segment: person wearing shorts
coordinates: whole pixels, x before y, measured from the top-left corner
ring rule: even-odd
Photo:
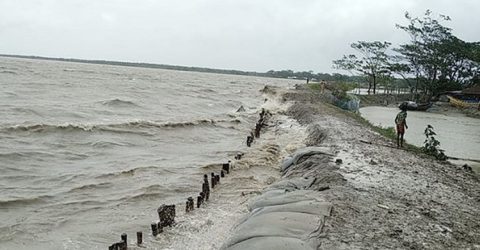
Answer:
[[[403,139],[405,131],[405,129],[409,129],[408,128],[406,121],[407,113],[407,109],[406,105],[404,105],[400,107],[402,111],[398,113],[395,119],[396,128],[397,132],[397,147],[403,147]]]

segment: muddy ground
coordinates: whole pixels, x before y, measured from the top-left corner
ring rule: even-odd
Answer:
[[[480,249],[480,188],[478,176],[451,164],[437,161],[431,158],[396,148],[394,142],[365,127],[352,116],[322,101],[322,97],[314,94],[309,89],[290,90],[283,95],[283,101],[294,103],[286,113],[308,127],[310,134],[305,143],[312,146],[324,146],[336,155],[331,159],[327,160],[313,156],[303,162],[309,170],[326,168],[334,173],[335,178],[328,178],[324,171],[299,171],[289,173],[286,178],[297,176],[314,176],[319,180],[310,188],[320,190],[333,205],[332,215],[326,219],[319,249]],[[342,163],[334,164],[335,159],[341,159]]]

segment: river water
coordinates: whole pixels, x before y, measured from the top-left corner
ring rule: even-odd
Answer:
[[[480,119],[468,117],[460,113],[441,113],[414,111],[408,111],[407,120],[408,128],[405,134],[406,141],[417,146],[423,146],[425,138],[424,131],[428,124],[433,126],[436,133],[436,139],[441,142],[440,148],[445,150],[446,155],[461,158],[480,160]],[[401,110],[391,107],[382,107],[373,106],[361,108],[360,111],[361,115],[375,125],[386,127],[395,127],[394,121],[396,114]],[[475,165],[478,170],[478,163],[470,163]]]
[[[0,57],[0,156],[0,249],[104,249],[125,230],[148,226],[154,217],[156,207],[162,203],[184,204],[185,198],[197,192],[206,165],[228,161],[238,151],[246,150],[244,139],[254,124],[264,100],[260,91],[266,84],[284,87],[293,85],[296,81],[253,77],[174,71],[155,69],[7,58]],[[242,104],[247,111],[240,113],[235,112]]]

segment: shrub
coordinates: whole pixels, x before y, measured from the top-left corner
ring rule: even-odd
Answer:
[[[433,136],[437,134],[436,133],[435,134],[433,126],[429,125],[428,124],[424,132],[426,138],[424,142],[424,147],[423,145],[422,149],[426,154],[431,155],[442,161],[447,159],[447,157],[444,153],[444,150],[440,149],[440,142]]]

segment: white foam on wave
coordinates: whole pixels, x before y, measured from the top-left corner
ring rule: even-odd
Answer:
[[[177,226],[170,228],[166,228],[164,233],[154,238],[150,235],[146,241],[147,247],[163,249],[219,249],[223,243],[229,238],[234,227],[247,213],[247,204],[250,199],[260,194],[263,189],[280,178],[280,165],[284,157],[290,154],[297,149],[305,145],[304,141],[306,137],[306,128],[282,114],[289,105],[273,100],[266,102],[263,107],[271,111],[274,115],[269,121],[269,126],[263,129],[260,138],[255,139],[251,147],[246,149],[245,154],[242,159],[234,162],[235,167],[227,177],[221,179],[221,184],[211,191],[210,199],[208,203],[188,214],[184,213],[185,203],[177,203]],[[191,196],[196,198],[197,193]]]

